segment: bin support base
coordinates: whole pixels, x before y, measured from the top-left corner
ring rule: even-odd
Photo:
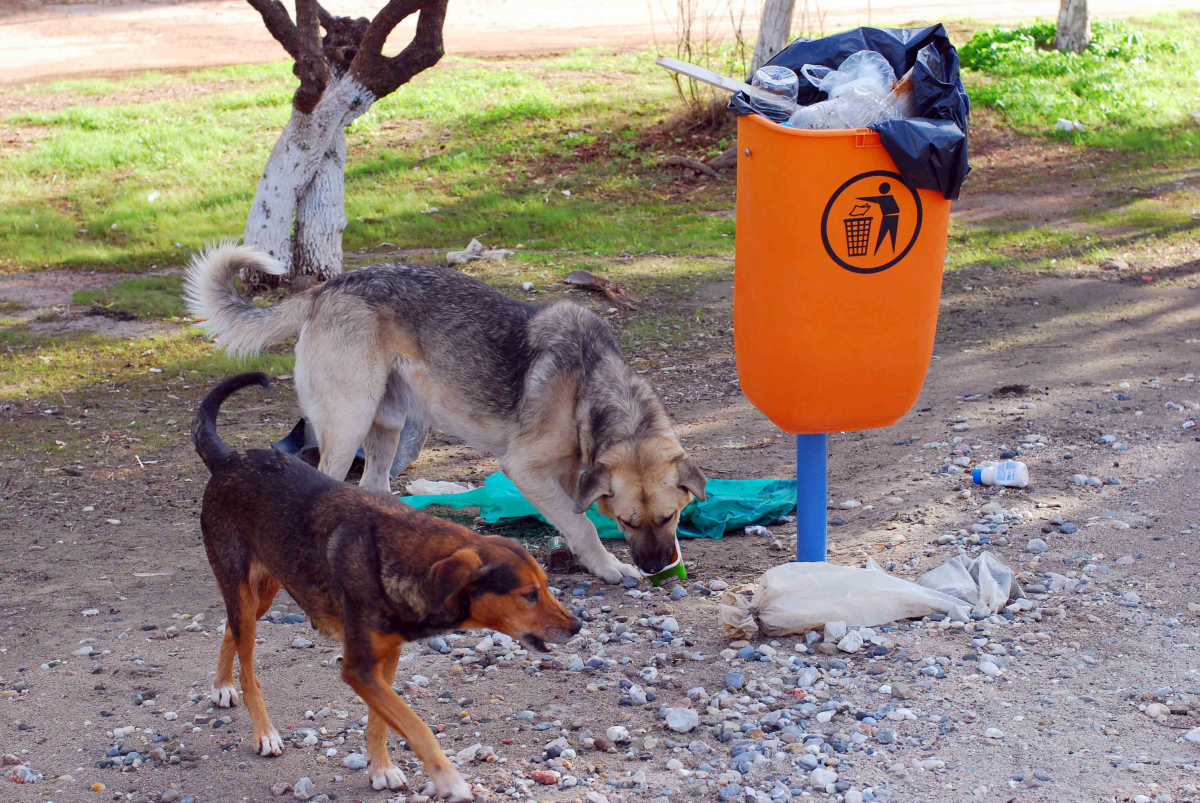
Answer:
[[[796,561],[801,562],[824,562],[827,558],[827,434],[797,435],[797,548]]]

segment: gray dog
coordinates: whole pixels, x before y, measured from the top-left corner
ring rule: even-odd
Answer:
[[[473,446],[497,454],[503,470],[531,504],[564,535],[570,549],[589,572],[613,584],[640,573],[608,552],[584,513],[593,503],[623,531],[638,569],[655,574],[675,559],[678,516],[693,497],[705,499],[705,475],[688,459],[653,388],[623,361],[608,324],[586,309],[567,301],[539,307],[512,300],[480,281],[447,268],[391,263],[354,270],[271,307],[255,307],[241,296],[234,281],[245,268],[278,275],[287,272],[271,258],[250,247],[222,244],[195,256],[186,274],[186,305],[231,353],[250,354],[297,334],[295,378],[299,403],[317,435],[322,473],[344,480],[361,443],[367,459],[361,485],[386,491],[401,432],[417,418],[421,429],[431,424]]]

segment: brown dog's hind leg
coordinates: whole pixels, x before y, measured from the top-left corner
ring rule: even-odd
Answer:
[[[281,737],[271,723],[254,669],[253,661],[257,616],[260,605],[269,605],[280,586],[258,562],[251,564],[249,580],[238,588],[237,616],[231,614],[226,636],[232,631],[240,665],[240,681],[244,703],[251,718],[255,752],[265,756],[277,756],[282,752],[283,746]]]
[[[366,753],[369,763],[369,771],[372,787],[376,790],[394,790],[402,788],[408,783],[403,772],[392,763],[387,748],[387,739],[388,723],[382,716],[372,712],[365,731]],[[379,662],[383,682],[390,687],[394,680],[395,672],[401,652],[400,646],[396,648]]]
[[[433,734],[425,724],[391,688],[389,678],[385,678],[385,665],[393,650],[399,650],[400,640],[398,636],[382,637],[372,634],[370,647],[356,647],[348,632],[345,658],[343,662],[342,679],[353,688],[369,706],[371,719],[379,717],[405,738],[433,781],[440,796],[454,803],[468,803],[474,799],[470,788],[454,766],[448,760]]]

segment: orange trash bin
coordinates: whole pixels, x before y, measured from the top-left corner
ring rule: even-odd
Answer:
[[[869,130],[812,131],[780,126],[757,114],[739,116],[734,311],[736,361],[744,395],[779,428],[800,435],[875,428],[891,425],[907,413],[919,395],[932,356],[951,203],[938,192],[909,187],[875,133]]]

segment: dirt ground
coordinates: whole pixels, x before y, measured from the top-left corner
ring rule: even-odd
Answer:
[[[827,759],[852,786],[891,800],[1129,800],[1138,794],[1195,800],[1195,745],[1178,739],[1197,718],[1182,714],[1161,725],[1137,710],[1160,686],[1182,713],[1197,693],[1194,545],[1200,517],[1194,498],[1200,440],[1183,422],[1193,418],[1200,347],[1199,248],[1162,282],[1131,282],[1120,276],[1034,278],[1020,271],[960,272],[946,280],[940,335],[924,392],[912,412],[892,428],[830,437],[830,500],[860,500],[830,532],[830,560],[855,566],[870,554],[910,579],[960,551],[937,538],[971,526],[986,501],[1033,513],[991,551],[1033,585],[1055,572],[1091,581],[1076,592],[1035,593],[1037,621],[972,624],[975,633],[902,623],[886,633],[887,656],[803,654],[823,675],[810,700],[834,695],[851,706],[827,725],[806,722],[808,733],[845,734],[856,727],[852,714],[890,704],[880,683],[908,683],[910,699],[889,701],[916,716],[895,724],[895,741]],[[156,383],[95,388],[52,402],[4,404],[4,428],[12,438],[92,439],[86,459],[0,462],[0,541],[8,558],[0,569],[0,748],[45,776],[29,786],[2,781],[3,800],[267,800],[272,785],[309,777],[328,799],[384,801],[362,771],[343,768],[344,756],[363,747],[356,723],[367,711],[336,675],[337,649],[303,624],[260,624],[259,671],[276,724],[295,744],[274,760],[252,755],[245,709],[212,710],[207,698],[223,614],[198,535],[198,501],[206,475],[185,438],[193,404],[205,389],[186,376],[161,375]],[[777,758],[739,778],[721,773],[729,748],[716,740],[701,704],[701,726],[683,738],[666,730],[654,706],[622,708],[619,682],[657,664],[657,679],[639,682],[668,704],[698,686],[717,696],[732,669],[752,678],[788,674],[777,664],[725,660],[712,585],[749,582],[792,551],[795,525],[781,525],[770,538],[745,536],[684,544],[691,593],[678,601],[655,589],[644,601],[580,575],[552,575],[566,594],[583,587],[593,624],[578,640],[544,659],[517,654],[488,668],[414,644],[404,657],[396,681],[451,754],[477,743],[495,748],[499,762],[467,764],[466,773],[494,798],[533,784],[532,800],[577,800],[591,788],[613,800],[667,794],[715,800],[728,782],[750,785],[772,776],[808,785]],[[715,283],[685,303],[708,310],[713,334],[682,355],[651,351],[636,355],[662,393],[683,438],[710,477],[794,477],[792,444],[738,393],[729,332],[731,286]],[[263,396],[250,391],[232,400],[221,431],[236,446],[264,446],[298,415],[288,381]],[[1034,480],[1027,490],[972,489],[967,473],[938,474],[958,436],[976,459],[993,458],[1031,433],[1040,444],[1020,447]],[[496,465],[490,457],[438,438],[405,477],[481,481]],[[526,778],[545,763],[543,746],[561,734],[579,754],[550,760],[581,785],[539,787]],[[975,672],[973,639],[983,634],[1007,646],[1010,665],[995,682]],[[600,753],[583,745],[616,724],[631,731],[634,749]],[[647,618],[668,613],[680,623],[678,643],[659,646]],[[117,742],[141,751],[139,766],[99,768]],[[629,664],[567,673],[570,657],[600,654]],[[162,430],[161,445],[134,442],[127,433],[138,418]],[[595,640],[624,621],[640,635],[630,642]],[[919,674],[923,658],[945,657],[945,680]],[[1121,485],[1075,486],[1076,473],[1119,478]],[[411,797],[425,779],[392,737],[393,753],[410,762]],[[304,727],[325,728],[319,748],[300,747]],[[1022,550],[1034,535],[1050,542],[1040,559]],[[1094,443],[1104,433],[1129,443],[1124,453]],[[1079,527],[1069,536],[1048,525],[1055,514]],[[181,758],[176,764],[149,759],[156,746]],[[474,647],[483,634],[466,634],[450,647]],[[775,641],[782,659],[802,639]],[[528,545],[540,551],[546,532],[536,527]],[[278,612],[303,613],[282,594]],[[706,742],[713,752],[689,751],[690,742]],[[226,713],[232,723],[215,729],[210,721]],[[300,636],[316,642],[310,649],[292,647]],[[795,704],[771,699],[761,710]]]
[[[286,54],[271,38],[252,8],[239,0],[203,0],[199,2],[110,0],[96,3],[54,2],[47,0],[0,0],[0,84],[22,84],[48,78],[153,69],[191,68],[282,59]],[[674,2],[631,0],[541,2],[537,0],[454,0],[445,25],[446,53],[454,55],[495,56],[563,52],[583,47],[643,48],[656,39],[669,49],[677,26]],[[990,21],[1008,21],[1057,16],[1056,0],[1015,0],[1002,4],[981,0],[973,2],[874,0],[870,3],[824,4],[823,28],[830,31],[867,24],[902,24],[918,20],[977,18]],[[760,2],[701,3],[712,19],[696,28],[709,27],[715,39],[730,36],[729,7],[744,11],[743,31],[753,40]],[[1091,0],[1090,9],[1093,15],[1115,16],[1191,7],[1191,0]],[[371,17],[381,4],[372,0],[348,0],[329,5],[332,13]],[[415,20],[399,26],[389,47],[397,51],[413,32]]]

